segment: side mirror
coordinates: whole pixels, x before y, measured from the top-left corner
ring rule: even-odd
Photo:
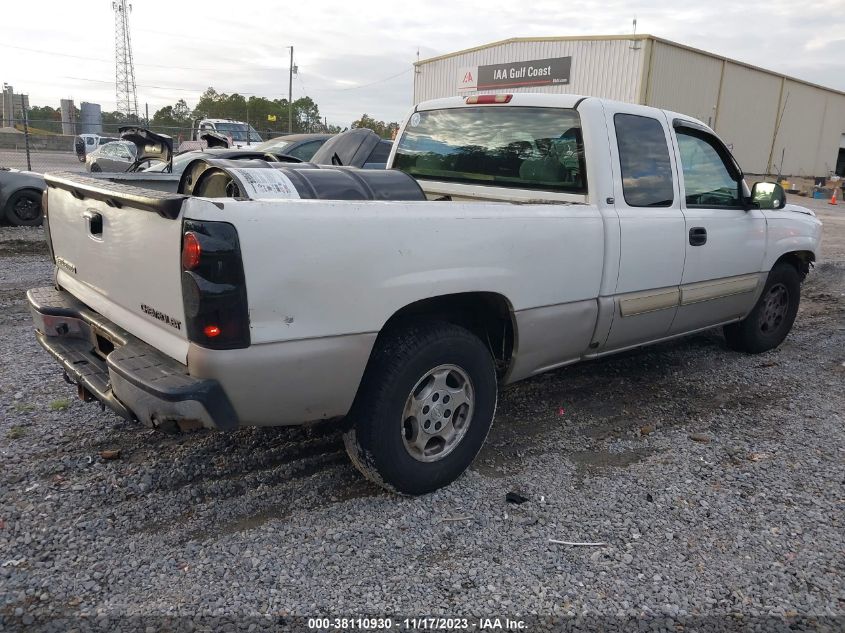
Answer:
[[[752,206],[760,209],[771,210],[784,209],[786,202],[786,195],[784,190],[780,184],[768,182],[758,182],[753,185],[751,192],[751,198]]]

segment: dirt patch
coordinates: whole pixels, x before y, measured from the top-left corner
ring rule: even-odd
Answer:
[[[638,448],[633,450],[617,453],[593,450],[576,452],[569,455],[568,459],[575,464],[577,485],[581,485],[588,476],[601,475],[612,469],[626,468],[650,456],[654,451],[648,448]]]

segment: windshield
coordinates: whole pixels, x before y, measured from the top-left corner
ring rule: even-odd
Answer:
[[[393,166],[417,178],[517,188],[552,190],[580,193],[586,192],[586,173],[579,115],[575,110],[558,108],[483,106],[418,112],[412,114],[397,148]]]
[[[214,124],[216,131],[224,136],[231,136],[233,141],[241,142],[239,141],[247,142],[247,126],[249,130],[249,140],[252,142],[261,142],[262,140],[260,136],[254,128],[243,123],[226,122]]]

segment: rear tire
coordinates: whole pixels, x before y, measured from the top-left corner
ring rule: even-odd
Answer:
[[[497,385],[494,361],[490,352],[479,338],[466,329],[449,323],[416,321],[390,330],[379,337],[349,416],[352,426],[343,436],[346,449],[355,466],[371,481],[394,492],[411,495],[426,494],[451,483],[467,469],[479,451],[491,427],[497,400]]]
[[[96,163],[92,163],[90,171],[95,173],[102,172],[102,168]]]
[[[14,226],[37,226],[42,224],[43,218],[41,195],[38,191],[24,190],[15,193],[10,197],[6,204],[4,211],[7,221]]]
[[[792,328],[800,302],[800,287],[801,277],[794,266],[786,262],[780,262],[770,272],[760,297],[752,310],[744,320],[724,327],[724,333],[727,344],[733,350],[756,354],[776,348],[782,343]]]

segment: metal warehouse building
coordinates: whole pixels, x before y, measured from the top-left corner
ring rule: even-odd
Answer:
[[[845,93],[649,35],[580,37],[514,38],[424,60],[415,63],[414,102],[449,96],[502,92],[534,92],[582,94],[659,107],[693,116],[709,124],[731,148],[746,173],[778,173],[794,176],[828,176],[832,171],[845,176]]]

